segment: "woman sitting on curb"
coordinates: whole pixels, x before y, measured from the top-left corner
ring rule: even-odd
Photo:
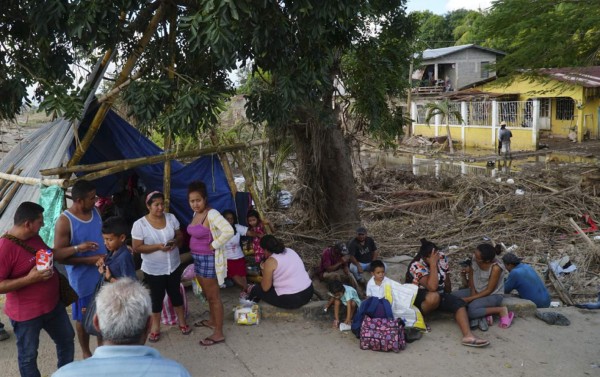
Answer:
[[[451,283],[449,277],[449,271],[447,258],[444,254],[438,251],[438,247],[433,243],[422,238],[419,252],[409,265],[409,268],[406,275],[406,282],[418,285],[419,289],[414,304],[424,315],[436,310],[453,313],[456,321],[462,333],[462,344],[466,346],[475,347],[485,347],[491,343],[487,340],[478,338],[471,332],[466,307],[466,303],[461,299],[451,294]]]
[[[313,294],[313,287],[303,262],[298,254],[293,250],[285,247],[284,244],[272,235],[266,235],[261,238],[260,243],[261,248],[264,249],[266,260],[260,264],[262,275],[262,279],[260,283],[249,287],[250,292],[247,299],[257,302],[261,299],[272,305],[286,309],[295,309],[304,305],[309,302]]]
[[[468,305],[468,314],[471,321],[471,327],[479,326],[482,331],[487,331],[489,325],[493,323],[493,314],[500,316],[500,327],[505,328],[509,328],[514,317],[514,312],[509,312],[506,306],[501,306],[504,290],[505,265],[496,256],[502,250],[498,244],[495,248],[489,244],[480,244],[474,254],[472,266],[468,270],[469,280],[469,288],[458,290],[452,294],[462,298]]]

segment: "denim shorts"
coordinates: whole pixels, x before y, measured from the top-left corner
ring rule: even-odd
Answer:
[[[80,298],[72,304],[72,319],[76,321],[81,322],[83,319],[83,314],[82,310],[88,306],[90,302],[94,297],[94,293],[90,295],[86,296]]]
[[[215,255],[200,255],[192,254],[194,262],[194,270],[197,275],[203,278],[208,278],[217,279],[215,264]]]

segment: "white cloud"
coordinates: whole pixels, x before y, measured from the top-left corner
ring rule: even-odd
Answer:
[[[446,6],[446,11],[450,11],[463,8],[466,9],[479,10],[477,9],[485,10],[491,6],[492,0],[448,0]]]

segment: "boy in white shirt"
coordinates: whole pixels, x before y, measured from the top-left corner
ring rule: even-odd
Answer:
[[[385,276],[385,264],[380,260],[373,260],[370,265],[370,270],[373,277],[368,281],[366,289],[366,296],[371,297],[384,298],[385,292],[385,283],[393,281]]]

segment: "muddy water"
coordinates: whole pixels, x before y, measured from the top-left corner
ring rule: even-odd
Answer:
[[[424,154],[400,152],[395,153],[380,151],[365,151],[361,153],[361,161],[364,168],[375,166],[388,169],[397,169],[411,171],[416,175],[438,175],[445,174],[481,175],[493,177],[504,174],[511,174],[534,164],[540,164],[545,165],[549,163],[558,164],[594,164],[598,162],[597,158],[553,151],[548,151],[548,154],[505,160],[491,154],[489,150],[474,149],[461,151],[451,158],[446,157],[439,159],[433,158]],[[490,158],[481,159],[486,156]]]

